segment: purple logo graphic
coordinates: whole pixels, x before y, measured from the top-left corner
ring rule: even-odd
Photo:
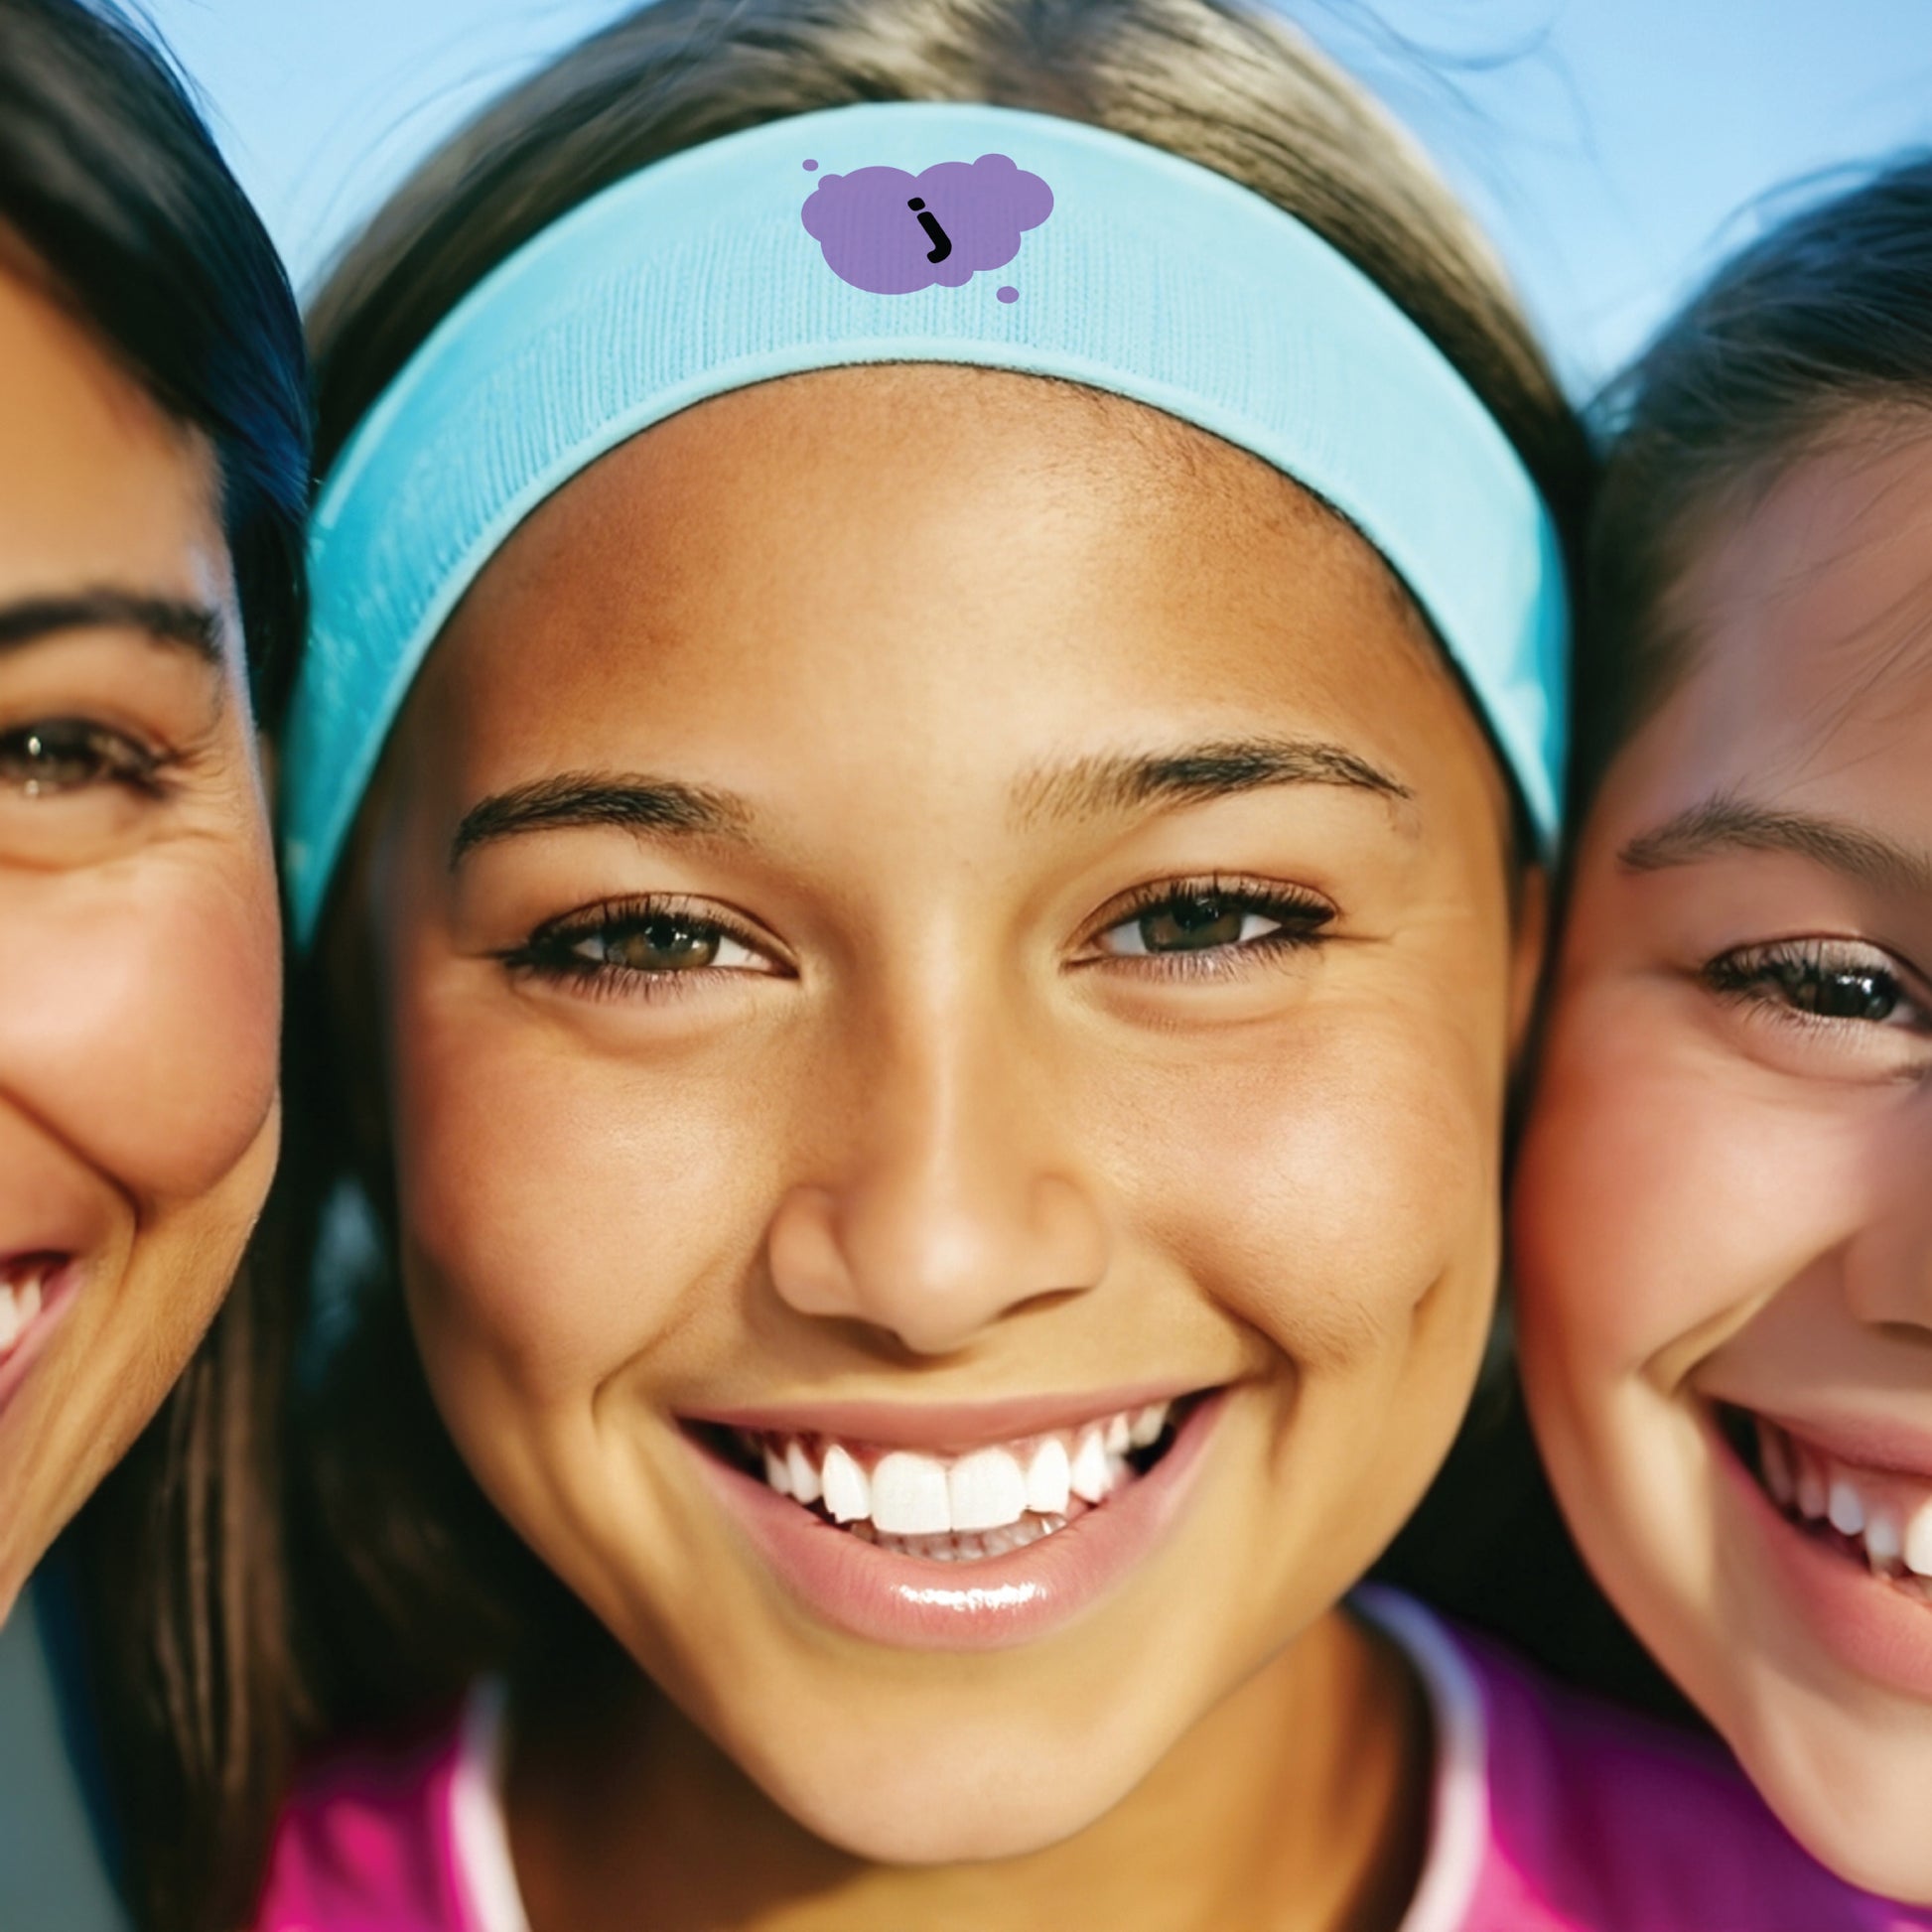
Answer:
[[[850,285],[877,294],[908,294],[935,284],[960,287],[981,271],[1005,266],[1018,255],[1024,233],[1043,222],[1054,207],[1051,190],[1041,178],[1022,170],[1007,156],[989,153],[972,163],[941,162],[914,176],[894,167],[878,166],[820,178],[800,213],[804,227],[819,243],[828,266]],[[1003,303],[1018,298],[1009,285],[996,292]]]

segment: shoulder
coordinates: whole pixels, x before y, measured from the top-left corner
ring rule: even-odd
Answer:
[[[468,1932],[455,1878],[450,1838],[451,1794],[463,1751],[461,1714],[452,1711],[406,1736],[333,1750],[303,1773],[277,1825],[257,1932],[341,1932],[379,1925],[387,1932]]]
[[[1494,1643],[1447,1624],[1409,1599],[1378,1591],[1360,1605],[1409,1651],[1428,1684],[1440,1738],[1460,1725],[1465,1813],[1483,1813],[1463,1834],[1482,1843],[1469,1857],[1466,1917],[1441,1919],[1442,1927],[1499,1932],[1910,1932],[1932,1921],[1848,1886],[1811,1859],[1785,1832],[1717,1741],[1636,1716],[1551,1681]],[[1438,1835],[1445,1807],[1439,1766]]]

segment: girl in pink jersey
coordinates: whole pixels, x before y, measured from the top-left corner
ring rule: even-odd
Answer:
[[[1932,1232],[1925,1175],[1932,1147],[1932,169],[1921,158],[1794,218],[1720,271],[1633,371],[1598,518],[1580,707],[1584,820],[1549,1039],[1516,1196],[1525,1381],[1554,1482],[1583,1551],[1634,1628],[1724,1734],[1780,1816],[1824,1861],[1875,1889],[1932,1902]]]
[[[315,623],[282,746],[294,932],[308,954],[298,1185],[362,1278],[321,1307],[292,1531],[297,1602],[327,1735],[281,1820],[259,1918],[273,1932],[381,1928],[1383,1928],[1451,1932],[1897,1926],[1799,1853],[1721,1758],[1556,1694],[1400,1597],[1343,1601],[1441,1461],[1477,1370],[1495,1292],[1502,1105],[1535,981],[1563,720],[1564,543],[1583,469],[1575,428],[1478,245],[1393,132],[1278,25],[1204,0],[708,6],[664,0],[589,44],[490,112],[397,197],[324,298]]]

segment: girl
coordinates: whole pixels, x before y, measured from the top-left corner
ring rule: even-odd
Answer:
[[[1579,472],[1575,427],[1464,224],[1382,122],[1275,25],[1198,1],[714,7],[669,0],[592,42],[488,115],[380,216],[318,313],[331,480],[317,515],[317,621],[286,737],[292,904],[334,1027],[301,1186],[341,1217],[352,1181],[377,1215],[358,1293],[325,1307],[305,1603],[336,1727],[488,1671],[451,1722],[326,1757],[284,1814],[259,1919],[267,1927],[1203,1927],[1517,1928],[1884,1924],[1802,1860],[1716,1769],[1556,1698],[1400,1600],[1339,1607],[1440,1462],[1475,1375],[1494,1294],[1501,1104],[1535,970],[1561,673],[1561,537]]]
[[[1925,1795],[1932,1766],[1932,1246],[1925,1213],[1932,1064],[1932,166],[1917,160],[1793,219],[1723,269],[1634,369],[1593,539],[1592,643],[1580,693],[1585,820],[1548,1042],[1516,1194],[1525,1384],[1555,1485],[1579,1542],[1606,1589],[1806,1845],[1863,1885],[1932,1902]]]

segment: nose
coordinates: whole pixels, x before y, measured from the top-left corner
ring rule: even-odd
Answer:
[[[1100,1199],[1074,1163],[1069,1112],[1046,1067],[1015,1042],[953,1015],[929,1015],[915,1036],[886,1037],[848,1073],[849,1117],[830,1161],[835,1177],[799,1183],[782,1198],[767,1232],[767,1260],[777,1295],[798,1313],[860,1321],[890,1333],[906,1349],[929,1357],[956,1352],[1009,1312],[1095,1287],[1108,1265],[1109,1238]]]

